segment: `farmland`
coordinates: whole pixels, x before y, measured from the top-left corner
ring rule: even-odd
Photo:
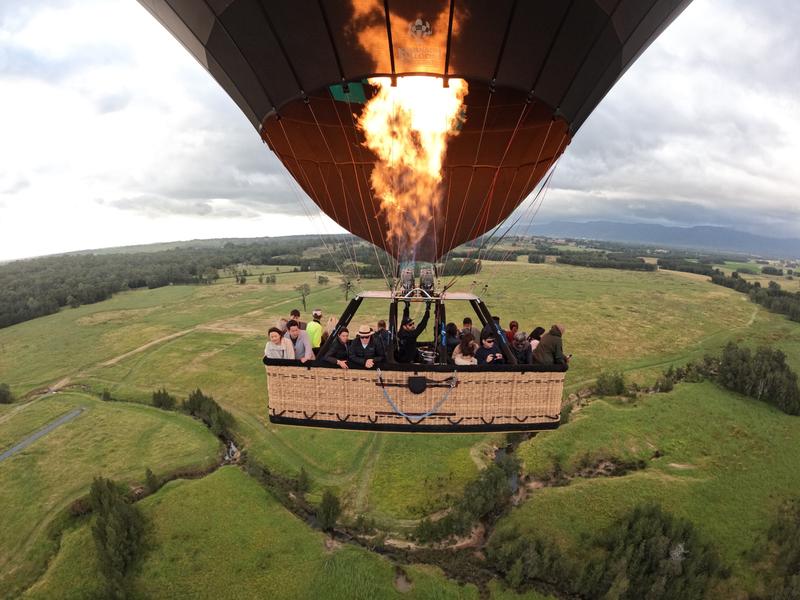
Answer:
[[[326,488],[340,495],[348,520],[363,514],[396,536],[406,534],[421,517],[446,509],[485,463],[488,450],[504,441],[500,435],[414,436],[272,427],[266,417],[266,388],[260,359],[266,329],[301,303],[295,286],[311,285],[308,308],[321,307],[327,316],[341,313],[346,301],[333,272],[322,285],[315,274],[252,265],[252,273],[276,273],[276,284],[260,284],[251,276],[244,285],[225,277],[210,285],[174,286],[116,294],[112,299],[59,312],[0,330],[0,378],[21,400],[0,408],[0,451],[78,406],[87,411],[0,464],[0,492],[4,506],[21,507],[4,515],[0,562],[0,598],[30,587],[31,597],[44,597],[63,586],[88,594],[98,582],[78,577],[78,568],[92,569],[91,537],[85,524],[64,533],[58,552],[47,531],[71,502],[86,492],[93,477],[99,474],[137,485],[147,467],[158,473],[216,463],[220,444],[197,420],[148,407],[152,391],[163,386],[180,400],[199,387],[235,416],[234,433],[249,455],[276,472],[293,477],[303,468],[311,478],[310,500],[317,503]],[[557,460],[568,470],[587,455],[643,459],[649,467],[622,478],[581,480],[564,487],[538,490],[501,522],[499,527],[541,527],[564,546],[575,545],[583,533],[604,525],[637,500],[668,498],[664,506],[698,524],[725,552],[725,558],[750,588],[754,576],[742,557],[753,537],[763,532],[774,508],[800,484],[793,470],[797,420],[708,384],[681,384],[671,393],[628,404],[611,399],[594,401],[562,429],[525,441],[518,451],[528,475],[540,478]],[[630,381],[650,384],[665,368],[716,352],[731,339],[748,345],[769,344],[783,349],[792,368],[800,372],[800,327],[749,302],[746,296],[708,283],[706,277],[661,271],[646,273],[545,264],[487,263],[479,277],[464,277],[453,289],[478,292],[504,324],[515,318],[524,330],[557,322],[566,323],[565,349],[575,355],[567,380],[567,393],[587,388],[602,370],[620,369]],[[199,593],[224,585],[246,598],[276,584],[295,565],[312,574],[292,577],[285,597],[301,597],[329,587],[332,580],[363,581],[364,588],[331,588],[333,594],[393,597],[391,562],[354,547],[326,551],[321,535],[293,517],[236,467],[225,467],[202,480],[173,482],[139,504],[154,524],[152,545],[133,587],[149,597]],[[414,593],[422,597],[474,597],[476,589],[458,586],[427,567],[413,567]],[[372,322],[385,316],[378,302],[365,302],[356,322]],[[448,314],[457,321],[470,312],[452,306]],[[225,548],[235,548],[238,560],[222,558]],[[380,287],[381,281],[360,281],[360,288]],[[192,576],[189,563],[206,566]],[[665,456],[650,461],[656,447]],[[115,402],[98,400],[105,391]],[[493,584],[498,598],[508,593]],[[264,535],[250,533],[249,522]]]

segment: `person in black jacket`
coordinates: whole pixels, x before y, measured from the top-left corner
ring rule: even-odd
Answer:
[[[417,361],[417,338],[426,329],[430,313],[430,305],[427,304],[423,319],[417,327],[409,314],[410,310],[410,303],[406,302],[403,314],[402,324],[397,336],[398,346],[397,357],[397,361],[401,363],[411,363]]]
[[[350,368],[347,362],[349,357],[348,352],[348,344],[349,332],[347,328],[342,328],[337,336],[321,359],[333,365],[337,365],[341,368],[346,369]]]
[[[386,360],[390,360],[392,356],[391,347],[391,335],[387,328],[386,321],[382,319],[377,321],[377,329],[373,338],[376,344],[382,348]]]
[[[375,342],[373,329],[367,325],[362,325],[357,332],[357,339],[352,342],[349,347],[349,360],[351,365],[362,367],[370,369],[384,362],[385,358],[382,345]]]
[[[501,364],[505,364],[505,358],[495,342],[496,337],[489,332],[484,332],[481,337],[481,345],[475,353],[478,365]]]

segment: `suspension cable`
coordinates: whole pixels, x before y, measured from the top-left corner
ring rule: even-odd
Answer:
[[[378,254],[377,246],[373,237],[371,220],[368,215],[361,189],[361,184],[356,165],[356,160],[349,142],[345,128],[335,103],[335,99],[331,96],[331,100],[339,122],[351,159],[353,166],[353,173],[355,177],[362,209],[368,228],[371,243],[375,252],[375,257],[387,287],[391,290],[391,285]],[[350,98],[350,93],[346,94],[348,110],[353,128],[354,136],[358,135],[358,130],[355,123]],[[374,208],[374,197],[372,193],[371,187],[367,181],[367,192],[369,196],[371,204]]]
[[[285,170],[281,170],[281,174],[287,181],[289,188],[294,194],[310,222],[313,224],[313,219],[303,197],[303,193],[298,193],[294,185],[300,185],[288,175],[289,169],[281,156],[274,152],[283,165]],[[330,256],[337,270],[343,275],[343,273],[336,256],[329,246],[324,236],[320,234],[315,225],[316,232],[325,249]],[[294,157],[295,162],[298,166],[306,179],[308,180],[307,176],[304,172],[296,156],[286,133],[281,123],[281,127]],[[266,126],[263,130],[269,144],[273,149],[277,147],[274,143]],[[323,228],[325,228],[324,221],[320,218]],[[325,235],[329,235],[326,230]],[[310,183],[307,182],[310,187]]]
[[[479,219],[477,231],[479,231],[485,227],[489,220],[490,209],[496,186],[499,175],[503,167],[504,162],[519,130],[520,125],[524,119],[527,112],[531,107],[531,104],[526,102],[523,106],[514,128],[509,138],[500,161],[498,163],[488,192],[484,201],[485,215]],[[445,287],[450,288],[460,276],[461,277],[467,263],[464,259],[458,272],[450,283]],[[480,260],[480,254],[485,242],[485,237],[482,237],[480,245],[478,249],[478,260]],[[470,236],[477,230],[474,224],[469,233]],[[474,251],[469,254],[468,259],[472,257]]]
[[[330,157],[332,166],[336,171],[339,177],[342,189],[343,201],[348,225],[347,229],[352,233],[352,224],[350,215],[346,189],[342,173],[322,128],[317,118],[309,97],[307,105],[320,135],[322,139]],[[355,240],[352,240],[353,265],[356,272],[357,282],[361,279],[358,266],[358,258],[355,246]],[[332,203],[333,199],[328,191],[327,182],[325,186]],[[321,168],[319,165],[320,173],[324,180]]]

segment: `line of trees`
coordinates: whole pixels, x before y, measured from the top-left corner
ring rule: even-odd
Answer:
[[[770,404],[789,415],[800,415],[800,388],[797,375],[786,362],[786,356],[782,351],[766,347],[761,347],[754,350],[729,342],[718,357],[707,355],[701,359],[677,368],[671,367],[664,373],[662,378],[672,383],[680,381],[695,382],[711,380],[730,390]]]
[[[594,268],[608,268],[641,271],[655,271],[658,267],[653,264],[645,262],[642,258],[620,253],[590,252],[578,252],[574,253],[562,253],[557,258],[557,263]]]
[[[709,276],[713,276],[722,272],[708,264],[706,264],[687,260],[683,258],[659,258],[657,262],[660,269],[692,273]]]
[[[178,404],[176,398],[165,389],[161,388],[152,392],[152,405],[163,410],[177,410],[197,418],[204,422],[209,428],[213,434],[226,440],[233,439],[231,430],[235,422],[233,415],[224,409],[209,395],[204,394],[199,388],[192,391],[182,403]]]
[[[327,270],[335,271],[350,259],[363,264],[356,268],[351,262],[349,268],[362,277],[382,277],[374,250],[364,244],[353,246],[351,236],[332,236],[324,241],[336,258],[326,252],[318,258],[303,257],[305,251],[319,246],[321,242],[318,236],[300,236],[287,238],[274,238],[239,244],[230,242],[218,247],[184,247],[154,252],[79,254],[53,256],[16,261],[0,265],[0,328],[56,312],[63,307],[76,307],[106,300],[119,291],[143,288],[156,288],[174,284],[208,284],[219,278],[219,271],[243,264],[291,265],[301,271]],[[235,269],[237,282],[246,282],[247,274]]]
[[[786,357],[780,350],[763,347],[753,352],[748,348],[740,347],[731,342],[724,349],[719,362],[717,381],[725,388],[771,404],[790,415],[800,415],[800,393],[797,376],[786,363]]]
[[[712,283],[724,286],[749,295],[750,300],[764,307],[769,311],[785,315],[792,321],[800,322],[800,292],[790,292],[782,289],[778,282],[770,281],[766,288],[762,287],[760,282],[749,282],[740,277],[737,272],[733,272],[729,277],[723,273],[717,272],[711,276]]]

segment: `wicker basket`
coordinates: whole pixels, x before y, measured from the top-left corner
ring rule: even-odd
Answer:
[[[498,371],[477,370],[473,367],[456,371],[418,365],[400,370],[366,370],[327,368],[317,366],[274,364],[266,363],[270,420],[275,423],[328,427],[390,431],[462,432],[467,431],[510,431],[552,429],[559,425],[565,372],[533,371],[520,367]]]

